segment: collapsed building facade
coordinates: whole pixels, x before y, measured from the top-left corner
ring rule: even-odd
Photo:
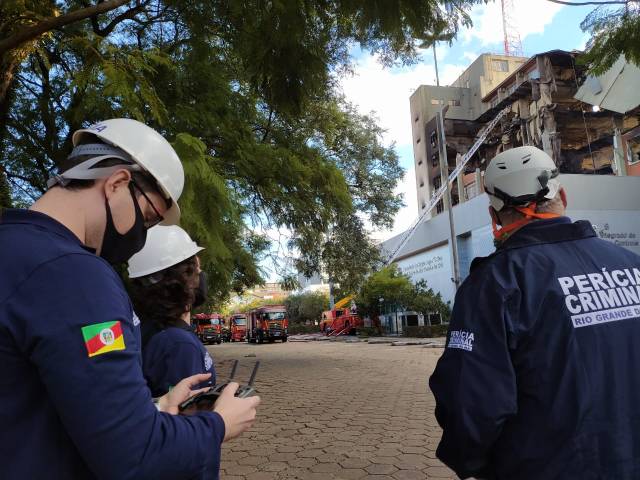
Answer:
[[[545,150],[554,160],[561,173],[639,175],[640,167],[636,166],[638,154],[635,142],[640,115],[640,91],[627,92],[614,110],[586,102],[599,100],[594,92],[601,94],[607,89],[609,99],[621,96],[616,92],[626,90],[619,87],[612,92],[607,80],[586,76],[586,67],[579,62],[580,53],[555,50],[528,58],[482,55],[449,87],[420,86],[410,99],[414,144],[414,157],[419,210],[426,208],[430,197],[443,181],[439,164],[436,110],[443,106],[448,165],[450,172],[473,144],[480,129],[507,106],[511,112],[504,117],[485,143],[481,145],[452,189],[452,204],[463,202],[482,192],[481,174],[494,156],[504,150],[522,145],[533,145]],[[431,215],[441,213],[443,205],[439,204]],[[627,70],[638,70],[633,66],[626,64]]]
[[[482,187],[482,175],[491,159],[504,150],[523,145],[533,145],[545,150],[554,160],[561,173],[560,180],[567,192],[569,202],[567,213],[573,219],[589,219],[601,237],[640,254],[640,87],[640,69],[621,59],[605,74],[599,77],[589,76],[586,67],[580,63],[580,53],[555,50],[526,58],[484,54],[471,64],[454,83],[446,87],[422,85],[411,95],[410,102],[419,221],[407,231],[382,243],[381,248],[385,256],[392,256],[395,264],[414,281],[423,280],[446,301],[454,303],[457,282],[467,277],[473,257],[490,255],[494,250],[492,230],[487,209],[490,202]],[[451,187],[453,227],[450,231],[448,215],[438,215],[445,209],[441,200],[431,210],[429,205],[434,194],[475,143],[478,132],[507,108],[507,112],[471,157]],[[400,319],[399,326],[395,326],[391,315],[387,320],[390,331],[402,332],[402,326],[431,323],[429,315],[417,315],[413,312],[394,312]],[[440,161],[440,154],[437,113],[444,112],[444,132],[447,163]],[[451,241],[455,241],[457,255],[452,254]],[[441,164],[449,167],[442,173]]]

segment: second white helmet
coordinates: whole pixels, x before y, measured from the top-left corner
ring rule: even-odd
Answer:
[[[143,249],[132,257],[129,261],[128,266],[129,278],[136,278],[152,274],[168,268],[181,262],[195,255],[204,249],[196,244],[190,237],[181,227],[173,225],[169,226],[158,225],[148,230],[146,243]]]
[[[524,206],[532,202],[537,202],[547,199],[553,199],[557,194],[560,188],[560,183],[557,179],[559,172],[552,158],[545,152],[535,147],[529,146],[524,146],[511,149],[496,155],[491,161],[485,172],[484,179],[485,189],[489,196],[491,206],[497,211],[502,210],[505,206],[512,207]]]

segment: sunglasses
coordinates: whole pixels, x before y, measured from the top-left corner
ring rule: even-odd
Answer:
[[[151,200],[133,179],[131,179],[131,183],[134,189],[138,191],[146,200],[153,210],[156,216],[156,218],[151,221],[145,221],[144,226],[147,230],[157,225],[162,222],[164,218],[159,212],[156,208],[154,204]]]

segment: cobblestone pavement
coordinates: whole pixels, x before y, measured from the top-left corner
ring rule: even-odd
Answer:
[[[427,381],[442,350],[420,346],[369,345],[364,343],[329,342],[279,343],[262,345],[226,344],[208,347],[214,358],[219,378],[223,380],[230,370],[233,358],[241,361],[236,379],[246,379],[256,359],[262,361],[256,384],[262,399],[256,424],[240,438],[224,445],[221,472],[222,480],[304,479],[313,480],[345,479],[406,480],[431,478],[452,479],[456,476],[435,458],[435,451],[441,433],[433,414],[434,400],[427,388]]]

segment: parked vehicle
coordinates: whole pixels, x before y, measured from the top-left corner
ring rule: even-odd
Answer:
[[[196,330],[196,334],[204,344],[216,343],[219,344],[222,342],[222,329],[223,317],[217,313],[207,314],[202,313],[194,315],[193,320]]]
[[[231,342],[241,342],[245,340],[247,333],[247,314],[237,313],[233,314],[229,317],[230,339]]]
[[[247,322],[247,342],[254,343],[273,342],[276,340],[287,341],[288,333],[288,319],[285,305],[270,305],[268,306],[262,306],[249,312]]]
[[[328,336],[333,336],[355,334],[356,329],[365,326],[362,318],[358,315],[356,307],[353,301],[353,297],[349,296],[336,303],[333,309],[322,313],[322,319],[320,323],[320,328],[321,332]]]

